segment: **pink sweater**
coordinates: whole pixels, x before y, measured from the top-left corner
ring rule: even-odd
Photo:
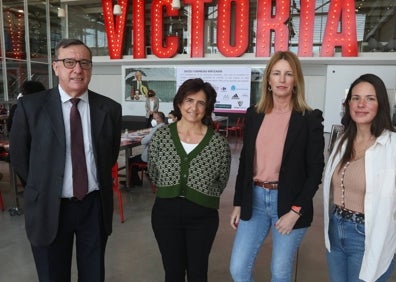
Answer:
[[[254,166],[254,180],[267,181],[278,181],[284,145],[291,115],[291,111],[283,113],[275,113],[273,112],[266,114],[258,133],[256,141],[256,148]]]

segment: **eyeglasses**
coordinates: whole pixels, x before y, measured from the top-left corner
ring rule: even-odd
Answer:
[[[92,67],[92,62],[93,61],[84,59],[82,60],[77,60],[69,58],[65,58],[67,59],[57,59],[53,61],[57,62],[62,61],[65,68],[72,69],[75,67],[77,63],[79,63],[81,68],[85,70],[90,70]]]

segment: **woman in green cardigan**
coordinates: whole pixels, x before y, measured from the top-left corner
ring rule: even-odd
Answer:
[[[166,282],[174,282],[185,281],[186,273],[189,281],[207,281],[208,260],[210,251],[217,231],[219,222],[218,211],[220,196],[228,181],[231,161],[230,149],[227,140],[213,129],[211,115],[213,111],[217,94],[213,87],[201,79],[188,79],[180,86],[173,102],[178,121],[158,129],[150,144],[148,166],[149,174],[156,187],[157,195],[152,211],[152,226],[162,257]]]

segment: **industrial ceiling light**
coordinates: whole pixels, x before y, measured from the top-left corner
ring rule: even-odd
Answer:
[[[116,3],[113,8],[113,15],[121,15],[122,13],[121,6],[117,3]]]
[[[180,0],[172,0],[172,4],[171,5],[173,9],[180,9],[181,5]]]

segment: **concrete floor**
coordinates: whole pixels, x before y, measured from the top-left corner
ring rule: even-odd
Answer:
[[[157,282],[164,281],[164,274],[161,259],[151,227],[150,220],[151,208],[155,197],[150,188],[149,182],[145,178],[143,187],[136,187],[123,192],[125,223],[120,223],[118,203],[115,197],[115,210],[113,228],[113,234],[109,237],[106,254],[106,281],[127,282]],[[13,282],[25,282],[37,281],[35,268],[29,244],[25,234],[23,216],[10,216],[7,210],[15,206],[14,192],[10,189],[9,184],[8,164],[0,162],[0,172],[4,175],[0,182],[0,187],[6,207],[6,211],[0,213],[0,281]],[[232,173],[227,187],[222,196],[220,211],[220,224],[210,257],[209,268],[209,281],[222,282],[232,281],[228,270],[234,232],[229,225],[229,216],[232,209],[233,192],[241,144],[236,144],[232,138],[230,142],[233,155],[232,162]],[[299,250],[295,272],[296,276],[293,281],[304,282],[324,282],[328,281],[323,234],[322,192],[320,188],[315,197],[315,213],[314,220],[305,237]],[[263,245],[256,262],[255,275],[255,281],[270,281],[269,264],[271,252],[271,243],[269,237]],[[75,273],[75,263],[73,263],[73,281],[77,281]],[[390,281],[396,281],[395,273]],[[122,165],[123,157],[119,156]],[[19,204],[23,209],[23,202]]]

